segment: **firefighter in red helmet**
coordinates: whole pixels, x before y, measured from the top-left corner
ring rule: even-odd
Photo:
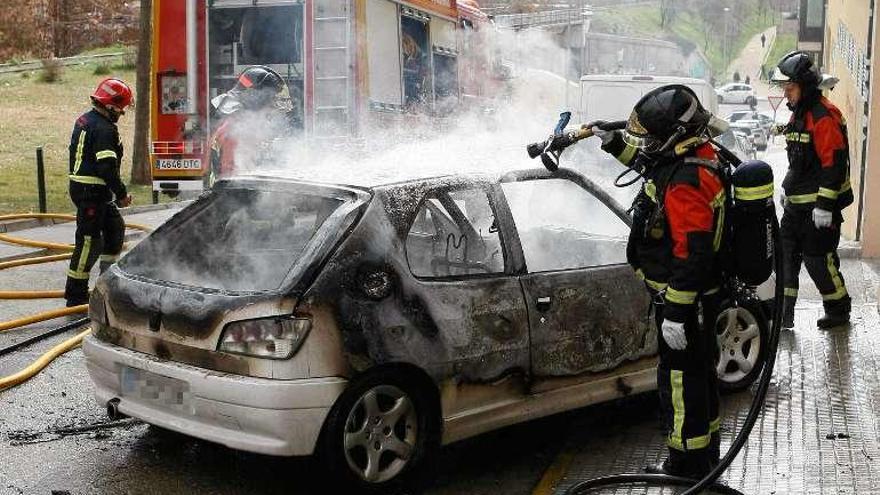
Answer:
[[[123,155],[123,149],[116,123],[133,101],[133,95],[129,86],[120,79],[108,78],[99,83],[91,98],[93,108],[79,117],[75,123],[69,148],[69,194],[77,210],[75,246],[67,273],[65,296],[68,307],[88,303],[88,283],[91,269],[99,258],[101,272],[117,260],[122,250],[124,233],[124,223],[117,207],[128,207],[132,199],[120,177],[120,166]]]
[[[222,120],[211,140],[212,155],[210,168],[205,178],[205,187],[210,187],[217,178],[230,175],[243,164],[236,164],[236,157],[259,155],[261,147],[266,147],[268,141],[283,134],[284,118],[277,118],[291,113],[291,99],[287,85],[282,77],[270,67],[257,65],[247,68],[240,74],[234,87],[227,92],[215,97],[211,102],[215,112]]]

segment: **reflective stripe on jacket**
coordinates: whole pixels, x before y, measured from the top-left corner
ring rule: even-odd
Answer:
[[[783,183],[788,206],[795,209],[810,209],[817,207],[830,211],[838,211],[854,202],[849,176],[849,154],[846,125],[840,112],[832,103],[822,96],[814,96],[805,100],[802,107],[796,108],[784,132],[789,163],[789,168]]]

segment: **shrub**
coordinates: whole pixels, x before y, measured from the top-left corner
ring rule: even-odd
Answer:
[[[58,82],[61,78],[63,67],[62,63],[58,60],[53,58],[51,59],[42,59],[42,67],[40,75],[40,81],[47,83],[51,83]]]
[[[111,69],[109,65],[102,63],[95,67],[93,71],[93,75],[99,76],[103,76],[111,74]]]

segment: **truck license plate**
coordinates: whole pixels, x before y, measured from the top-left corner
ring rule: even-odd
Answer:
[[[161,170],[201,170],[201,159],[157,159],[156,169]]]

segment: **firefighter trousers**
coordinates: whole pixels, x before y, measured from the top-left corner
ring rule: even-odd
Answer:
[[[720,444],[719,390],[715,362],[718,350],[715,326],[719,312],[720,298],[717,293],[712,295],[701,295],[698,301],[702,312],[702,326],[698,317],[696,304],[685,322],[687,345],[685,349],[680,351],[671,349],[660,334],[659,341],[658,389],[664,426],[667,433],[667,445],[669,449],[669,460],[682,471],[696,474],[705,472],[717,462]],[[663,317],[663,305],[658,303],[655,307],[657,329],[661,328]]]
[[[843,275],[839,272],[840,262],[837,252],[840,238],[840,229],[842,222],[842,214],[835,212],[832,227],[819,229],[815,227],[812,217],[812,210],[797,210],[786,208],[781,223],[781,234],[785,267],[784,294],[784,307],[791,317],[799,291],[799,274],[802,264],[806,266],[809,275],[815,284],[822,297],[826,314],[835,316],[848,315],[851,309],[851,300],[846,288]]]
[[[88,303],[88,284],[91,269],[100,258],[100,271],[102,272],[119,258],[123,246],[125,227],[121,214],[113,203],[80,202],[77,207],[75,246],[67,273],[65,296],[68,307]]]

